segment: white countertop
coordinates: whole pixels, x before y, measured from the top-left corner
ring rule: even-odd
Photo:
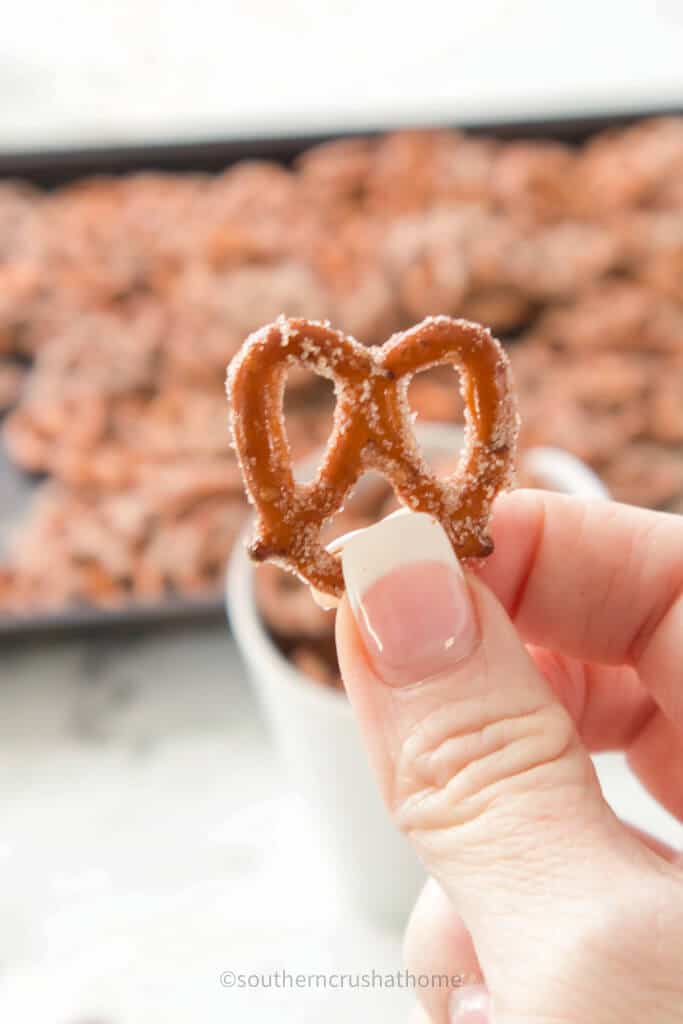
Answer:
[[[683,98],[683,7],[678,0],[601,0],[580,0],[564,6],[537,0],[484,0],[476,4],[445,0],[423,0],[418,4],[397,4],[388,0],[287,0],[138,0],[134,3],[93,3],[89,0],[23,0],[5,14],[0,35],[0,150],[328,129],[332,127],[417,121],[451,121],[540,116],[560,113],[680,105]]]
[[[314,825],[284,777],[227,630],[219,625],[166,631],[136,638],[3,649],[0,665],[0,1020],[36,1024],[167,1024],[282,1021],[374,1024],[378,1021],[407,1022],[413,998],[405,989],[323,990],[230,990],[220,987],[221,971],[315,973],[391,972],[400,969],[400,937],[361,920],[344,905],[317,842]],[[599,759],[603,784],[618,812],[680,846],[683,830],[648,799],[615,755]]]
[[[406,991],[242,990],[222,988],[219,975],[228,970],[246,974],[286,970],[292,973],[394,971],[400,967],[400,937],[358,920],[341,904],[305,809],[287,784],[241,670],[225,626],[166,632],[126,643],[67,643],[28,651],[4,651],[0,671],[0,1020],[36,1024],[185,1024],[192,1019],[212,1024],[234,1021],[360,1022],[407,1019],[411,999]]]

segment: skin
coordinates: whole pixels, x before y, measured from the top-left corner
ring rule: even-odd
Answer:
[[[589,503],[536,491],[518,491],[497,500],[492,525],[495,553],[466,578],[481,635],[471,654],[445,675],[398,690],[379,677],[371,664],[348,602],[343,600],[337,616],[337,646],[344,679],[387,805],[418,851],[431,877],[413,912],[404,942],[407,968],[416,973],[458,973],[489,987],[495,1024],[671,1024],[683,1021],[683,864],[675,852],[619,821],[604,801],[588,753],[620,749],[646,788],[672,814],[683,821],[683,518],[607,503]],[[420,989],[419,1021],[443,1024],[450,1020],[447,991]],[[490,740],[492,726],[501,740],[493,779],[472,751]],[[474,724],[463,748],[458,728],[466,712]],[[429,773],[429,799],[415,800],[425,792],[425,770]],[[478,707],[486,708],[486,721],[476,726]],[[429,737],[438,721],[439,743]]]

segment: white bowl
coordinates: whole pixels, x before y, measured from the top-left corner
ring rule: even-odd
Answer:
[[[253,589],[254,567],[247,556],[243,542],[236,543],[228,571],[227,606],[232,629],[293,780],[312,810],[322,844],[336,865],[338,876],[350,900],[373,918],[403,923],[424,879],[423,870],[407,841],[396,829],[382,803],[349,705],[343,693],[313,682],[297,670],[273,643],[257,611]],[[531,449],[525,456],[534,474],[556,490],[579,494],[585,498],[607,498],[603,484],[588,467],[566,452],[549,448]],[[428,456],[450,455],[462,442],[462,430],[450,424],[422,424],[417,429],[418,439]],[[308,467],[317,460],[307,460]]]

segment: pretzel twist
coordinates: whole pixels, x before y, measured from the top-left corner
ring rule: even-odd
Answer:
[[[321,545],[320,529],[341,507],[348,492],[364,472],[374,468],[389,480],[402,503],[439,519],[459,557],[484,557],[494,549],[486,530],[495,494],[511,483],[518,423],[507,355],[489,331],[476,323],[432,316],[409,330],[394,335],[382,347],[368,348],[324,323],[282,317],[252,334],[232,361],[227,382],[233,436],[248,495],[256,510],[256,530],[248,551],[255,561],[272,560],[297,574],[320,591],[339,598],[344,588],[340,560]],[[439,480],[423,460],[413,434],[406,395],[409,382],[414,373],[442,364],[451,364],[459,371],[466,410],[466,443],[455,473]],[[297,364],[333,380],[337,396],[333,428],[320,468],[311,482],[299,483],[294,479],[283,414],[283,398],[287,369]]]

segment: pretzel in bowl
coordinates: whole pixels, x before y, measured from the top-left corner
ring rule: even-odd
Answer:
[[[321,527],[341,508],[347,494],[364,471],[375,469],[390,481],[400,501],[408,508],[430,514],[441,523],[460,558],[482,557],[491,553],[493,545],[486,531],[493,499],[512,480],[518,421],[507,356],[489,330],[470,322],[438,315],[392,337],[381,347],[367,348],[326,323],[282,317],[250,335],[230,364],[227,382],[233,437],[247,492],[256,514],[256,530],[248,552],[255,561],[271,560],[294,572],[323,594],[339,599],[344,588],[340,559],[320,542]],[[424,461],[413,434],[406,395],[412,374],[441,364],[451,364],[459,371],[466,412],[466,444],[456,471],[439,480]],[[295,482],[283,414],[283,398],[287,369],[302,365],[335,382],[336,404],[332,433],[316,477],[310,483]]]

